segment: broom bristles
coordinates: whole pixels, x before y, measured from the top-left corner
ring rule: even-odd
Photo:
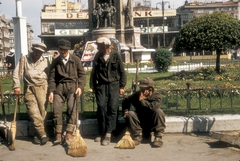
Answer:
[[[85,157],[87,152],[87,147],[85,142],[81,136],[80,133],[81,132],[77,129],[75,132],[75,135],[74,135],[70,145],[69,144],[68,151],[68,155],[72,156],[73,157]]]
[[[12,122],[11,125],[11,130],[10,128],[11,136],[11,145],[9,146],[9,150],[14,151],[15,149],[14,140],[15,142],[16,132],[16,122]]]
[[[135,147],[135,143],[132,139],[129,132],[127,130],[125,134],[120,141],[116,144],[115,148],[126,149],[134,149]]]

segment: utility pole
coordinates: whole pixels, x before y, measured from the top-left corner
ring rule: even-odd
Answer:
[[[165,6],[167,4],[169,4],[168,8],[170,8],[170,2],[168,1],[164,1],[162,0],[162,2],[158,2],[156,5],[156,9],[157,7],[157,5],[161,5],[162,7],[162,18],[163,16],[162,23],[163,37],[163,46],[165,49],[165,18],[164,20],[165,16],[164,18],[165,14],[164,16]]]

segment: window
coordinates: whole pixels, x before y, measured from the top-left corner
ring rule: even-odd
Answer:
[[[66,2],[62,2],[62,6],[65,6],[66,4]]]
[[[209,12],[210,14],[213,13],[214,9],[210,9]]]
[[[63,10],[61,11],[65,13],[66,11],[67,10]]]
[[[203,13],[203,9],[198,9],[198,13]]]

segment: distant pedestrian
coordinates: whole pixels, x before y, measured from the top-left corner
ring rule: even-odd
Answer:
[[[165,117],[163,111],[160,109],[161,105],[161,100],[162,100],[161,96],[158,92],[154,91],[154,84],[153,80],[147,77],[140,80],[139,83],[140,90],[135,92],[135,93],[128,97],[123,100],[122,104],[122,108],[127,127],[132,135],[135,143],[135,145],[139,145],[142,141],[143,133],[149,136],[150,132],[154,132],[155,138],[154,143],[153,141],[152,147],[160,147],[163,145],[162,136],[163,138],[164,129],[166,128],[165,121]],[[132,104],[135,109],[134,111],[130,111],[130,108]]]
[[[12,73],[15,68],[15,50],[14,49],[10,49],[10,53],[5,57],[6,65],[7,63],[8,74]]]
[[[59,54],[56,50],[53,55],[53,59],[56,59],[59,55]]]
[[[49,91],[50,93],[49,98],[49,102],[53,103],[53,107],[54,117],[53,119],[54,123],[55,136],[54,145],[60,144],[65,140],[62,140],[63,133],[66,131],[65,141],[69,146],[71,143],[72,135],[76,127],[77,115],[76,111],[78,99],[82,93],[83,90],[86,83],[86,75],[81,63],[81,60],[75,55],[68,53],[71,48],[71,42],[65,39],[61,39],[58,41],[59,51],[60,55],[55,59],[53,61],[50,67],[49,84]],[[66,125],[67,123],[66,129],[63,130],[63,125],[62,110],[65,102],[67,102],[67,119]]]
[[[49,69],[49,63],[47,59],[43,57],[43,53],[44,53],[46,49],[46,45],[42,43],[32,43],[32,52],[25,56],[21,56],[21,58],[16,67],[13,73],[13,84],[14,94],[20,94],[21,92],[20,84],[21,74],[24,82],[24,96],[28,114],[30,118],[33,123],[35,130],[34,139],[34,143],[43,145],[46,144],[49,139],[47,136],[44,125],[44,121],[47,113],[45,109],[47,90],[48,84],[47,84]]]
[[[101,37],[96,40],[97,48],[98,46],[98,51],[94,58],[92,71],[90,79],[90,86],[95,94],[96,98],[97,106],[97,116],[99,132],[99,136],[95,140],[95,142],[101,142],[101,144],[105,146],[109,144],[111,140],[111,135],[112,131],[116,128],[117,113],[119,105],[119,95],[124,94],[124,88],[126,84],[126,76],[122,60],[120,56],[120,53],[116,52],[111,52],[111,41],[105,37]]]

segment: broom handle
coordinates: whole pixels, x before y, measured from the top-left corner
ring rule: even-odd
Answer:
[[[76,98],[78,98],[76,93],[75,95],[76,109],[76,128],[78,128],[78,99]],[[78,78],[76,81],[76,90],[78,87]]]
[[[19,61],[19,65],[18,78],[21,79],[20,76],[21,78],[23,68],[22,65],[23,57],[22,53]],[[13,122],[16,122],[16,114],[19,102],[19,96],[17,93],[16,98],[14,111],[14,115]]]
[[[19,97],[20,96],[16,95],[16,98],[14,110],[14,115],[13,122],[17,121],[16,120],[16,113],[18,106],[19,101]]]

